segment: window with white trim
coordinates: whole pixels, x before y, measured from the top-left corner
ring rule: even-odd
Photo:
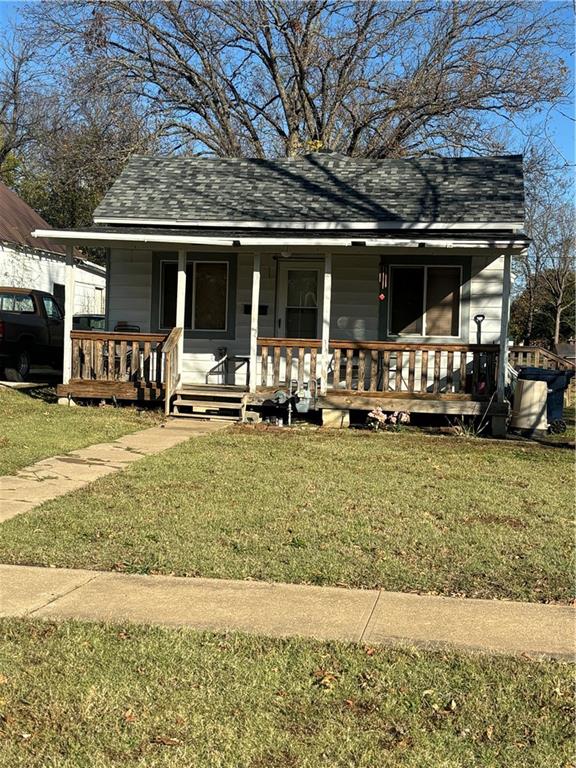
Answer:
[[[395,336],[458,337],[460,333],[460,300],[462,277],[461,266],[401,266],[390,266],[389,334]]]
[[[225,261],[213,261],[189,260],[186,269],[185,329],[202,332],[227,331],[229,276],[229,263]],[[178,263],[174,261],[162,261],[160,265],[160,285],[159,328],[168,329],[175,326],[176,318]]]

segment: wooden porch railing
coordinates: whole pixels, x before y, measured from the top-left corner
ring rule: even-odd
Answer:
[[[410,344],[394,342],[360,342],[333,340],[329,344],[330,355],[327,386],[330,391],[386,397],[422,396],[427,397],[468,397],[489,398],[496,390],[499,345],[430,344]],[[285,386],[291,381],[318,383],[319,379],[321,340],[259,338],[259,390]]]
[[[72,347],[72,381],[109,381],[113,382],[152,383],[162,386],[162,349],[166,338],[166,334],[155,334],[94,331],[71,331]]]
[[[175,393],[180,383],[179,342],[182,335],[183,329],[179,327],[172,329],[172,330],[165,342],[162,350],[164,357],[164,384],[165,388],[164,397],[164,402],[165,414],[169,416],[170,410],[171,398]]]
[[[300,388],[306,382],[316,382],[318,377],[318,359],[322,344],[321,340],[308,339],[258,338],[259,360],[261,365],[258,388],[276,388],[297,379]]]
[[[89,331],[71,331],[72,353],[72,374],[70,384],[82,384],[84,388],[92,384],[99,393],[105,390],[122,397],[134,389],[148,389],[156,392],[156,397],[163,395],[168,402],[179,383],[179,340],[182,332],[182,328],[174,328],[169,335],[158,333]]]
[[[574,364],[551,351],[541,347],[516,346],[509,348],[509,362],[515,368],[520,368],[526,366],[537,367],[554,370],[574,370],[575,366]]]

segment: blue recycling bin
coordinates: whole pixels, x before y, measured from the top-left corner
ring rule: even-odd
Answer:
[[[563,418],[564,400],[564,393],[568,386],[575,371],[567,371],[551,370],[534,367],[522,367],[519,372],[518,378],[523,380],[542,381],[546,383],[548,388],[547,403],[547,419],[550,426],[550,430],[555,433],[562,433],[566,431],[566,424]]]

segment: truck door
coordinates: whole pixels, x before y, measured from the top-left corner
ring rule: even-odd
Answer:
[[[42,296],[42,301],[47,320],[48,336],[48,345],[47,354],[50,362],[56,362],[60,364],[62,360],[63,346],[63,316],[58,305],[52,296]]]

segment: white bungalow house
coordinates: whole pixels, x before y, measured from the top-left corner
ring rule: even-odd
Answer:
[[[325,421],[343,420],[349,410],[387,409],[452,414],[490,414],[500,430],[507,411],[505,377],[508,329],[511,256],[528,246],[523,228],[523,180],[521,156],[384,160],[358,159],[323,152],[280,160],[133,157],[97,209],[92,227],[81,231],[47,231],[38,227],[33,236],[67,244],[69,269],[67,303],[73,303],[75,274],[71,248],[96,244],[108,248],[107,333],[67,332],[64,379],[59,393],[73,397],[159,398],[168,411],[185,415],[217,415],[253,408],[282,391],[308,401],[305,405],[322,410]]]
[[[16,193],[0,182],[0,286],[34,289],[52,293],[60,304],[64,307],[66,270],[65,247],[47,238],[33,238],[30,233],[32,229],[48,230],[49,226],[40,215],[24,202]],[[105,268],[75,254],[76,284],[73,313],[100,314],[105,311],[105,291],[106,281]]]

